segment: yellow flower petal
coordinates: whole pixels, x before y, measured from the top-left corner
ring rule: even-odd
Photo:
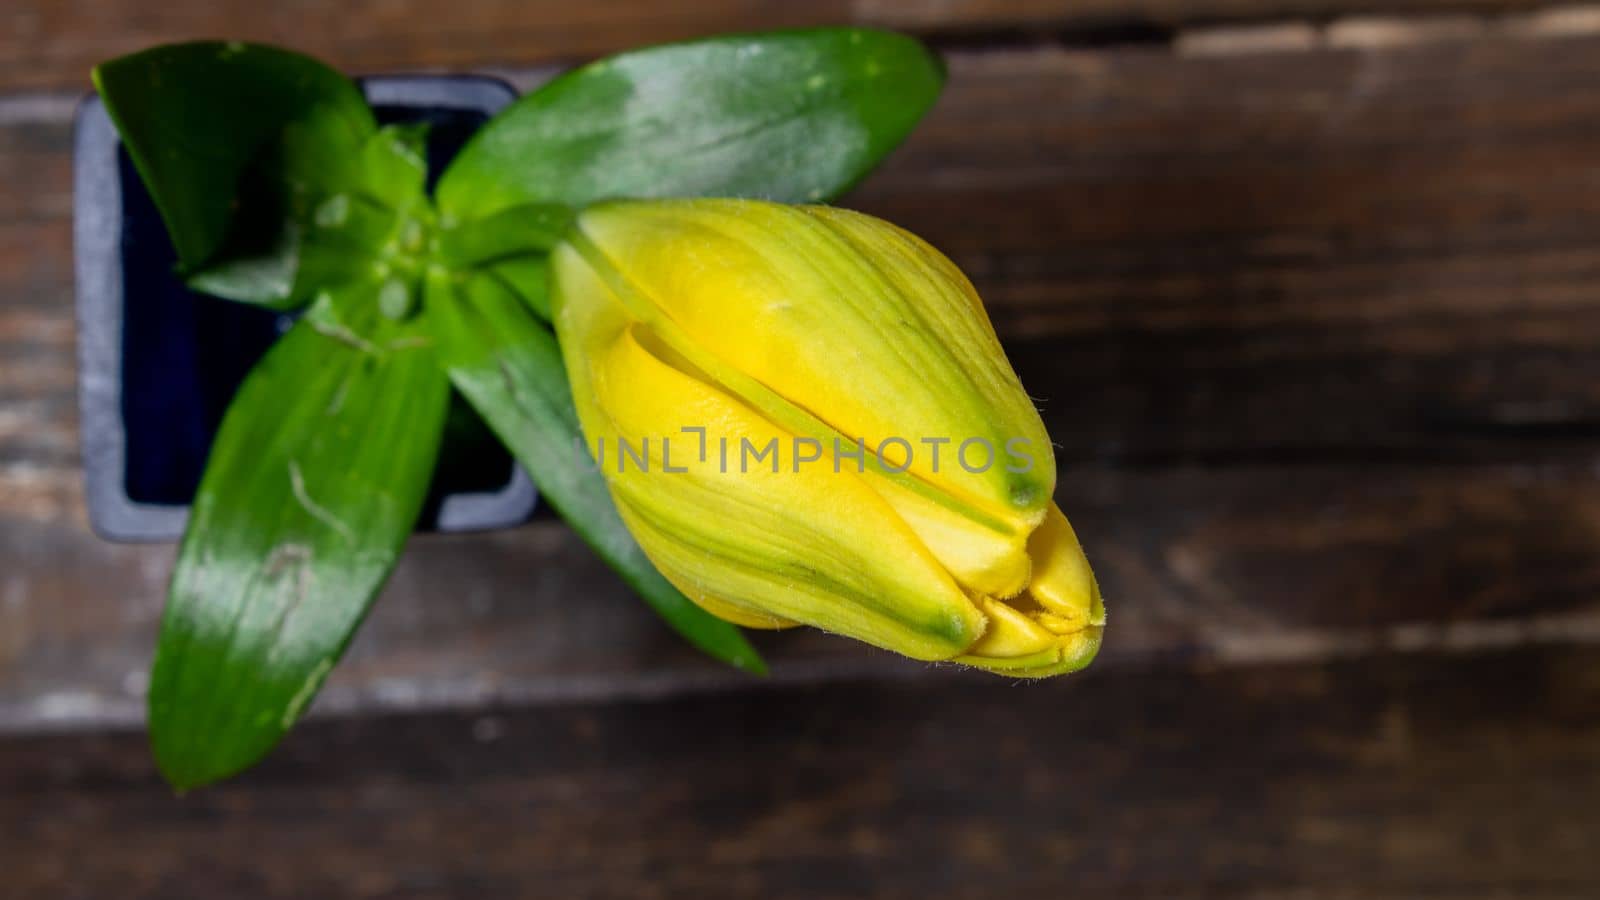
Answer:
[[[948,495],[980,507],[1025,533],[1041,519],[1055,481],[1053,454],[1039,418],[1006,359],[971,285],[936,249],[886,222],[844,210],[723,199],[604,203],[581,214],[577,229],[687,342],[851,439],[858,439]],[[768,413],[761,397],[740,395]]]
[[[845,210],[732,200],[617,201],[590,207],[551,256],[552,308],[581,422],[623,518],[657,567],[694,602],[730,621],[756,628],[808,624],[926,660],[948,659],[1015,677],[1041,677],[1082,668],[1098,653],[1105,615],[1098,586],[1071,526],[1051,500],[1055,479],[1053,451],[1036,411],[1006,360],[977,295],[953,263],[918,238],[887,223]]]
[[[1033,561],[1032,579],[1027,591],[1040,605],[1063,621],[1078,627],[1085,625],[1103,625],[1105,621],[1104,610],[1096,580],[1085,555],[1070,524],[1057,505],[1051,503],[1044,521],[1028,540],[1028,552]]]
[[[656,566],[690,597],[717,614],[730,601],[776,620],[802,622],[924,659],[946,659],[964,650],[984,628],[984,618],[890,506],[857,475],[814,464],[793,472],[788,449],[794,438],[738,399],[702,379],[641,326],[627,324],[605,284],[579,255],[559,249],[552,260],[565,293],[583,295],[584,302],[563,302],[558,313],[563,336],[582,339],[584,352],[567,354],[568,368],[585,434],[604,451],[600,463],[626,522]],[[783,463],[775,473],[767,456],[752,466],[746,447],[761,450],[776,443]],[[708,448],[702,458],[698,438],[679,430],[686,426],[707,427]],[[642,459],[618,453],[624,443]],[[731,454],[723,464],[722,441]]]

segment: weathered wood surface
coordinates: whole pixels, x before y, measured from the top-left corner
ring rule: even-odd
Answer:
[[[1316,658],[1380,649],[1600,641],[1595,585],[1600,583],[1600,485],[1588,469],[1452,468],[1308,466],[1128,473],[1099,467],[1070,470],[1061,485],[1080,533],[1096,536],[1090,547],[1109,597],[1115,630],[1099,665],[1118,667],[1190,655],[1226,662]],[[701,662],[649,616],[569,532],[552,523],[496,535],[418,538],[319,703],[326,710],[467,706],[492,702],[653,695],[700,687],[750,686],[750,678]],[[24,600],[0,606],[0,729],[137,721],[171,550],[107,544],[83,537],[77,526],[36,527],[13,539],[6,585]],[[913,676],[926,668],[807,630],[760,637],[784,683],[869,675]]]
[[[1600,881],[1600,653],[1590,651],[1389,657],[1326,664],[1215,670],[1095,671],[1077,679],[1023,687],[942,677],[690,696],[660,702],[580,704],[465,715],[357,719],[306,725],[263,767],[230,784],[176,799],[155,779],[138,734],[29,738],[0,742],[0,864],[8,896],[61,898],[251,897],[450,898],[998,898],[1496,898],[1585,900]]]
[[[973,272],[1031,389],[1045,399],[1068,459],[1140,459],[1239,453],[1407,451],[1432,458],[1506,446],[1504,439],[1582,436],[1600,421],[1592,287],[1599,262],[1592,239],[1600,208],[1592,161],[1600,156],[1600,38],[1540,41],[1496,38],[1398,49],[1187,58],[1156,51],[955,53],[949,92],[922,131],[850,201],[923,232]],[[71,396],[69,103],[39,104],[0,121],[0,280],[6,399],[40,404]],[[57,406],[5,429],[0,454],[40,465],[72,455],[76,444],[60,433],[68,416]]]
[[[0,10],[0,897],[641,897],[1594,898],[1600,879],[1600,241],[1600,7],[1547,9],[1515,0],[876,0],[450,4],[365,0],[354,4],[20,0]],[[508,70],[710,31],[844,20],[911,29],[950,49],[951,87],[922,130],[848,202],[928,235],[974,275],[1029,391],[1041,399],[1064,466],[1058,497],[1087,543],[1111,603],[1112,629],[1102,661],[1088,673],[1039,686],[913,663],[807,631],[760,636],[775,675],[761,683],[703,662],[658,624],[560,525],[416,540],[308,724],[257,772],[179,800],[158,783],[136,728],[172,547],[105,544],[88,533],[82,510],[73,357],[69,148],[71,107],[93,61],[157,41],[214,35],[288,42],[355,71],[433,67]]]
[[[1312,657],[1373,647],[1594,641],[1600,633],[1600,475],[1593,463],[1600,422],[1600,128],[1600,37],[1541,40],[1498,33],[1463,40],[1356,50],[1189,56],[1160,48],[952,53],[950,90],[922,131],[850,201],[929,236],[974,274],[1029,390],[1042,399],[1065,466],[1060,494],[1101,570],[1114,615],[1108,665],[1192,655],[1229,660]],[[0,728],[134,720],[171,549],[105,545],[86,532],[79,489],[71,307],[69,102],[46,97],[5,103],[0,135]],[[649,694],[736,678],[701,664],[648,616],[555,524],[498,535],[418,540],[329,691],[323,709],[461,703],[557,695]],[[767,638],[783,681],[920,670],[816,634]]]
[[[103,0],[13,0],[0,15],[0,90],[86,86],[89,69],[100,61],[165,41],[224,38],[278,43],[305,50],[349,70],[369,71],[426,66],[519,66],[556,59],[577,59],[651,43],[727,32],[846,23],[912,30],[935,38],[984,43],[1000,36],[1022,41],[1160,39],[1181,25],[1222,21],[1408,13],[1455,17],[1535,10],[1543,6],[1535,0],[805,0],[614,0],[606,3],[576,4],[551,0],[484,0],[452,4],[439,0],[367,0],[331,5],[315,0],[264,3],[251,0],[165,0],[159,3],[132,3]]]

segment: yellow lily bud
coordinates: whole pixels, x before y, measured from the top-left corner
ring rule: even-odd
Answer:
[[[1018,676],[1045,676],[1083,668],[1098,651],[1104,614],[1097,584],[1071,527],[1051,499],[1056,473],[1050,439],[1003,352],[973,286],[949,260],[917,237],[878,219],[841,209],[739,200],[614,201],[586,209],[552,255],[553,312],[583,430],[625,522],[659,570],[697,604],[726,620],[752,627],[816,626],[920,659],[953,661]]]

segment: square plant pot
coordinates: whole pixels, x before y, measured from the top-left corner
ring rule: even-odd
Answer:
[[[226,408],[246,374],[293,321],[295,316],[201,295],[188,289],[175,274],[176,257],[159,214],[122,146],[101,100],[93,95],[82,103],[76,118],[74,223],[81,422],[88,509],[92,528],[105,539],[129,541],[173,540],[180,536],[214,436]],[[452,394],[445,439],[418,530],[465,531],[506,527],[526,521],[537,503],[534,485],[460,396]],[[483,122],[515,98],[515,89],[499,79],[468,76],[400,76],[365,78],[360,84],[380,123],[429,121],[429,184]]]

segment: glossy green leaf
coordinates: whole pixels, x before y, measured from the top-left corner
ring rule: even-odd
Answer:
[[[488,265],[513,257],[546,254],[561,240],[575,217],[572,208],[557,204],[529,204],[507,208],[483,217],[452,224],[440,233],[440,258],[447,266],[458,271]]]
[[[446,267],[457,272],[478,272],[493,276],[510,287],[543,322],[550,322],[550,306],[547,280],[549,251],[559,242],[572,222],[574,214],[569,207],[551,204],[533,204],[511,207],[481,218],[454,224],[440,232],[439,258]]]
[[[578,207],[606,197],[743,196],[794,202],[827,200],[847,189],[897,146],[936,99],[944,79],[941,64],[923,45],[904,35],[861,29],[816,29],[721,37],[644,49],[603,60],[564,75],[515,102],[479,131],[447,170],[436,191],[441,212],[460,220],[479,218],[522,203],[560,203]]]
[[[654,610],[691,643],[713,656],[747,671],[765,672],[765,665],[737,628],[698,608],[660,575],[623,525],[603,479],[585,450],[560,352],[553,334],[537,321],[508,285],[484,271],[458,278],[435,269],[427,279],[426,318],[451,379],[523,465],[534,474],[542,495]]]
[[[294,287],[301,254],[302,228],[281,216],[270,216],[258,221],[247,238],[239,239],[222,258],[191,273],[184,280],[190,288],[216,297],[280,309],[293,308]]]
[[[395,322],[376,312],[373,283],[319,301],[252,371],[230,407],[211,451],[173,577],[150,686],[149,706],[152,747],[163,773],[178,788],[197,786],[231,775],[262,758],[300,716],[339,657],[414,527],[435,465],[449,388],[430,343],[413,321]]]
[[[482,271],[496,278],[510,287],[542,322],[549,323],[552,316],[549,283],[549,263],[547,254],[530,254],[505,258],[487,265]]]
[[[317,117],[287,126],[281,142],[251,165],[241,183],[241,213],[217,258],[187,277],[190,287],[224,298],[282,308],[298,307],[325,287],[369,278],[386,255],[414,257],[423,251],[422,237],[432,216],[426,194],[426,125],[390,125],[370,134],[356,152],[346,152],[339,140],[329,140]]]
[[[241,179],[247,170],[290,123],[316,123],[314,145],[320,154],[334,159],[356,152],[376,127],[373,115],[355,85],[341,74],[306,56],[274,48],[234,42],[196,42],[158,47],[107,62],[95,69],[93,78],[123,141],[165,221],[183,267],[193,270],[212,260],[229,240]],[[266,236],[276,236],[276,221]]]
[[[426,123],[386,125],[364,143],[353,175],[356,182],[371,198],[392,208],[403,210],[426,205],[427,155],[427,137],[431,127]],[[322,184],[325,193],[329,188],[335,191],[344,189],[344,183]]]

